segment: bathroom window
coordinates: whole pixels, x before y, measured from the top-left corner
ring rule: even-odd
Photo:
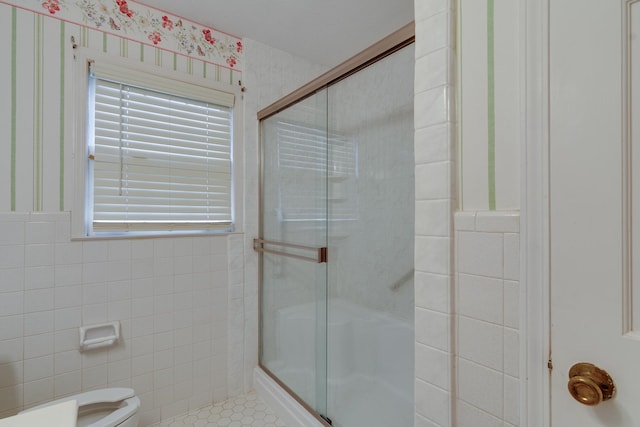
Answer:
[[[86,129],[85,166],[84,236],[157,233],[233,231],[233,180],[234,94],[138,70],[123,68],[121,64],[88,60]]]

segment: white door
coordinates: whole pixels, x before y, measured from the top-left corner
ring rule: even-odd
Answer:
[[[640,270],[632,277],[633,264],[640,265],[640,177],[640,150],[640,5],[640,0],[550,0],[549,4],[550,96],[549,136],[550,210],[551,347],[553,366],[551,377],[551,427],[640,427],[640,278]],[[589,362],[608,372],[615,382],[616,392],[612,399],[594,406],[578,403],[570,394],[568,386],[570,368],[577,362]],[[574,390],[586,400],[599,397],[587,373],[573,378]],[[631,224],[638,235],[633,239]]]

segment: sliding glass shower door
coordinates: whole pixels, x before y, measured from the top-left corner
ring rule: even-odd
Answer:
[[[413,401],[414,369],[414,209],[413,66],[413,46],[409,46],[329,87],[328,92],[329,165],[328,188],[329,212],[328,316],[327,343],[328,364],[327,368],[328,412],[336,427],[412,427],[414,418]]]
[[[260,363],[275,379],[320,418],[336,427],[413,427],[414,341],[414,291],[413,280],[414,240],[413,45],[409,45],[374,63],[331,84],[261,122],[262,165],[261,236],[255,240],[255,249],[261,252],[261,340]]]
[[[261,364],[305,404],[318,413],[326,414],[326,324],[327,302],[327,263],[323,256],[327,243],[327,148],[326,89],[261,122],[262,146],[262,237],[254,244],[262,252],[261,273]]]

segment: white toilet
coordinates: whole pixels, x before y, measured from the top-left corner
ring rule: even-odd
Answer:
[[[22,412],[28,412],[65,401],[74,400],[78,401],[78,412],[77,427],[138,427],[138,410],[140,406],[140,399],[134,395],[134,390],[127,388],[107,388],[87,392],[67,397],[31,408]]]

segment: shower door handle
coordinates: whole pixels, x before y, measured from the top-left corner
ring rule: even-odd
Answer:
[[[253,240],[253,249],[258,252],[270,253],[318,263],[327,263],[327,247],[315,247],[279,242],[257,238]],[[286,249],[287,248],[304,252],[313,251],[315,256],[303,255],[299,253],[292,253],[284,250],[265,247],[266,246],[275,246]]]

